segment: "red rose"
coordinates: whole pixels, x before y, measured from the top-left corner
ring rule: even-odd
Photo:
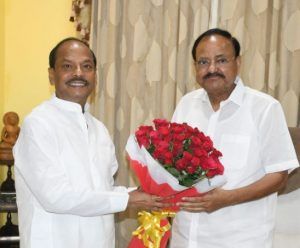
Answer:
[[[153,127],[151,126],[140,126],[139,128],[135,133],[136,136],[145,136],[149,135],[149,134],[153,129]]]
[[[196,172],[196,168],[192,166],[188,166],[186,169],[186,172],[189,174],[194,174]]]
[[[203,143],[207,138],[204,134],[203,132],[199,132],[197,135],[197,137],[201,139]]]
[[[211,156],[216,157],[217,158],[222,156],[222,153],[216,149],[213,149]]]
[[[152,142],[152,143],[156,143],[159,139],[160,141],[160,136],[158,132],[153,130],[154,131],[150,131],[149,136]]]
[[[171,127],[170,127],[172,132],[176,133],[174,134],[179,134],[184,132],[185,128],[180,124],[175,123],[171,123]]]
[[[219,174],[217,169],[213,169],[215,170],[211,170],[207,171],[206,176],[209,178],[211,178]]]
[[[158,129],[159,134],[163,136],[166,136],[170,134],[170,131],[168,127],[164,126],[160,127]]]
[[[169,152],[166,152],[163,154],[165,162],[165,164],[172,164],[173,160],[173,156],[172,152],[168,151]]]
[[[213,143],[212,142],[208,137],[205,142],[202,144],[202,148],[207,151],[211,151],[213,148]]]
[[[178,170],[183,170],[187,167],[188,163],[187,160],[183,159],[180,159],[176,161],[175,166]]]
[[[170,123],[166,120],[164,119],[154,119],[153,121],[156,129],[159,129],[161,127],[168,127]]]
[[[216,169],[218,165],[217,165],[216,161],[212,158],[210,157],[205,158],[201,159],[201,167],[203,170],[207,170]]]
[[[180,133],[178,134],[174,134],[173,139],[175,140],[173,141],[180,142],[181,142],[185,140],[186,138],[185,134],[184,133]]]
[[[200,159],[196,157],[193,157],[190,162],[192,166],[192,167],[197,168],[200,164]]]
[[[174,157],[178,157],[182,154],[183,150],[183,145],[180,143],[173,143],[172,150],[173,155]]]
[[[223,154],[213,147],[213,143],[210,137],[204,135],[204,133],[199,131],[198,128],[193,128],[185,123],[181,124],[175,123],[171,123],[163,119],[154,119],[154,124],[155,128],[148,126],[142,126],[136,131],[135,135],[139,145],[145,147],[153,157],[155,159],[161,164],[168,167],[174,167],[179,171],[180,175],[178,177],[180,185],[181,184],[189,187],[191,181],[195,180],[203,177],[203,171],[207,172],[205,177],[210,178],[216,175],[223,174],[224,168],[218,158]]]
[[[164,153],[167,152],[167,149],[162,147],[156,147],[154,152],[152,153],[154,153],[156,158],[163,158],[164,157]]]
[[[183,123],[184,127],[185,127],[185,131],[188,137],[192,136],[194,132],[194,128],[193,128],[185,123]]]
[[[193,157],[191,153],[184,151],[183,154],[183,159],[188,160],[186,161],[191,161],[191,160]]]
[[[207,157],[207,152],[204,150],[200,148],[192,148],[192,153],[196,156],[200,158],[201,157]]]
[[[217,175],[222,175],[224,173],[224,169],[223,165],[219,162],[218,164],[217,162],[217,167],[214,169],[209,170],[206,174],[209,178],[213,177]]]
[[[172,152],[168,151],[169,152],[164,153],[165,158],[172,159],[173,157],[173,156]]]
[[[150,145],[149,139],[146,137],[140,137],[138,138],[137,136],[137,140],[140,147],[143,146],[147,149]]]
[[[200,146],[202,143],[201,139],[195,136],[194,135],[191,139],[191,142],[193,146]]]
[[[167,142],[163,140],[162,140],[157,143],[157,147],[160,149],[165,150],[169,149],[170,144]]]

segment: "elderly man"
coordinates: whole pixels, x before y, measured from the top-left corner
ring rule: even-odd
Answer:
[[[127,188],[114,186],[113,176],[118,168],[113,144],[107,130],[102,123],[89,114],[87,99],[96,86],[96,59],[94,54],[84,42],[74,38],[69,38],[60,42],[54,47],[49,56],[49,80],[55,87],[55,96],[35,108],[24,121],[19,138],[14,148],[16,189],[21,243],[21,248],[101,248],[114,247],[115,234],[113,213],[125,210],[128,206],[158,209],[167,205],[160,203],[160,198],[137,191],[128,192]]]
[[[228,181],[224,186],[199,197],[186,197],[178,204],[182,210],[174,219],[171,248],[271,248],[277,197],[277,191],[286,184],[288,171],[299,166],[285,120],[281,106],[278,101],[270,96],[245,86],[238,76],[241,63],[239,42],[227,31],[219,29],[211,29],[202,34],[195,42],[192,51],[195,67],[197,81],[202,88],[189,93],[182,98],[177,107],[173,116],[173,122],[186,122],[192,126],[197,127],[212,138],[215,147],[223,153],[222,162],[225,168],[225,175]]]

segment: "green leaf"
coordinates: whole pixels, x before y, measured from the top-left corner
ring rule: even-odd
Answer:
[[[187,177],[187,178],[182,179],[184,180],[179,181],[179,184],[187,187],[191,187],[194,183],[194,180],[191,179]]]
[[[166,168],[168,172],[177,178],[180,176],[180,173],[176,168],[172,167],[168,167]]]
[[[194,179],[194,183],[193,184],[197,183],[204,179],[205,178],[206,178],[205,174],[204,176],[200,176],[200,177]]]
[[[153,144],[150,144],[149,148],[146,150],[151,154],[154,152],[155,148]]]
[[[188,150],[191,143],[191,139],[185,139],[183,142],[183,147],[186,152]]]

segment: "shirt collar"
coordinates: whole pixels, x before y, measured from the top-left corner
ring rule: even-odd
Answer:
[[[237,76],[234,82],[236,85],[236,86],[230,95],[229,98],[224,101],[224,102],[228,102],[231,101],[237,104],[237,105],[241,105],[242,103],[245,87],[240,77],[238,76]],[[203,101],[205,102],[209,102],[209,98],[207,93],[204,89],[200,94],[195,95],[195,98],[199,98]]]
[[[82,114],[82,108],[80,104],[73,102],[64,100],[57,97],[55,96],[57,95],[53,94],[51,100],[50,98],[50,103],[51,103],[57,107],[62,109],[64,110],[76,112],[81,112]],[[89,109],[89,105],[87,102],[84,107],[84,112],[87,112]]]
[[[231,101],[237,104],[237,105],[241,105],[243,100],[244,90],[245,92],[245,87],[240,77],[238,76],[237,76],[234,83],[236,84],[236,86],[229,97],[226,101]]]

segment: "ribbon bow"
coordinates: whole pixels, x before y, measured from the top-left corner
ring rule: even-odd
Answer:
[[[140,226],[132,233],[133,235],[138,237],[138,239],[142,240],[145,247],[150,248],[159,248],[161,240],[165,233],[171,228],[171,224],[169,222],[166,218],[169,217],[173,218],[175,216],[175,212],[165,211],[160,212],[154,211],[151,213],[146,211],[142,211],[138,213],[138,220],[140,224]],[[165,219],[167,223],[163,226],[161,226],[161,222],[164,218]]]

